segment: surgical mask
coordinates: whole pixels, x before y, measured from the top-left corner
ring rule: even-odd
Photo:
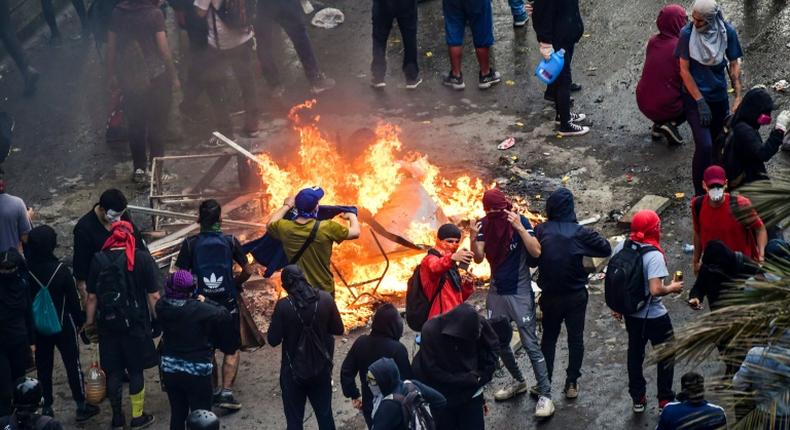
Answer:
[[[724,194],[724,188],[722,187],[713,187],[715,188],[710,188],[708,191],[708,195],[713,202],[719,202],[723,200]]]
[[[772,119],[771,115],[767,114],[760,114],[757,119],[757,123],[762,126],[764,125],[768,125],[771,123]]]
[[[370,387],[369,388],[374,397],[377,397],[382,395],[380,387],[377,385],[372,384],[368,386]]]
[[[121,221],[121,217],[123,213],[123,211],[118,212],[114,210],[110,209],[108,209],[105,216],[106,220],[110,223],[114,223],[120,221]]]

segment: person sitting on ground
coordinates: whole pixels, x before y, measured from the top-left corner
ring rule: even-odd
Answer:
[[[274,238],[281,241],[290,263],[298,265],[310,285],[327,292],[334,298],[334,278],[330,270],[333,244],[359,238],[360,228],[357,216],[349,211],[340,215],[349,222],[348,228],[332,220],[322,221],[317,220],[319,204],[325,193],[320,187],[304,188],[294,197],[287,198],[282,207],[272,214],[267,224],[267,232]],[[295,206],[299,214],[295,220],[282,219]]]
[[[52,384],[55,348],[59,350],[73,399],[77,406],[76,419],[78,423],[86,421],[100,412],[99,407],[86,402],[85,383],[81,367],[78,334],[85,322],[85,316],[72,274],[69,268],[61,263],[54,254],[57,243],[57,235],[54,229],[47,225],[35,227],[30,231],[25,249],[28,271],[27,275],[31,297],[36,297],[41,289],[46,289],[51,298],[61,329],[59,333],[45,335],[37,332],[36,339],[35,360],[38,379],[43,393],[42,415],[54,416],[53,405],[53,389]]]
[[[641,76],[636,88],[636,101],[641,112],[653,122],[651,133],[654,139],[664,136],[670,145],[682,145],[684,141],[677,128],[681,124],[685,122],[685,116],[681,94],[683,82],[681,78],[679,64],[674,55],[679,39],[680,31],[688,22],[686,11],[684,7],[677,4],[670,4],[661,9],[656,22],[659,32],[651,37],[647,45],[645,59]]]
[[[450,311],[459,305],[465,302],[474,291],[474,285],[466,279],[461,277],[457,263],[468,264],[472,261],[474,255],[471,251],[464,249],[459,249],[462,233],[456,225],[447,223],[441,226],[437,232],[437,240],[435,246],[430,249],[419,265],[420,269],[420,279],[424,295],[429,299],[431,306],[428,315],[429,319]]]
[[[496,367],[499,342],[498,337],[487,320],[479,315],[471,305],[463,303],[448,312],[427,321],[423,327],[421,346],[412,363],[413,372],[417,379],[440,392],[447,400],[447,405],[435,414],[436,430],[479,430],[484,428],[484,412],[487,408],[483,392],[485,385],[491,381]]]
[[[367,370],[373,362],[383,357],[392,358],[401,376],[406,379],[410,379],[412,374],[407,348],[399,340],[403,335],[404,327],[403,320],[394,305],[386,302],[376,310],[372,320],[370,335],[362,335],[355,340],[342,363],[340,379],[344,396],[351,399],[355,408],[362,410],[368,429],[372,426],[373,397],[367,383]],[[361,396],[355,380],[358,374],[362,388]]]
[[[187,418],[186,426],[187,430],[220,430],[220,422],[218,417],[210,410],[193,410]]]
[[[705,400],[704,377],[696,372],[690,372],[683,375],[681,379],[681,391],[677,397],[679,401],[667,404],[661,414],[656,430],[674,430],[679,429],[694,430],[706,430],[725,429],[727,424],[725,412],[723,408]]]
[[[305,401],[309,399],[320,430],[334,430],[335,426],[332,410],[332,372],[334,349],[334,336],[341,336],[344,331],[343,323],[336,305],[329,293],[311,286],[299,266],[292,264],[283,269],[281,277],[283,289],[289,294],[276,303],[267,335],[267,341],[273,348],[283,343],[280,372],[280,384],[285,415],[288,430],[298,430],[303,428],[304,423]]]
[[[408,430],[412,428],[408,420],[411,416],[404,414],[405,398],[412,391],[417,391],[424,401],[428,403],[430,413],[434,416],[436,412],[445,406],[446,400],[442,394],[419,381],[410,379],[402,380],[397,366],[394,359],[384,357],[377,360],[370,365],[365,378],[372,392],[372,430]],[[436,421],[431,418],[423,417],[427,420]]]
[[[200,295],[194,298],[195,286],[192,274],[185,270],[178,270],[169,276],[165,285],[165,296],[156,303],[156,315],[161,325],[163,334],[162,339],[160,368],[165,389],[170,405],[170,430],[184,430],[187,417],[191,410],[211,409],[213,400],[212,377],[214,348],[210,339],[219,327],[226,327],[233,320],[227,308]]]
[[[768,138],[764,143],[759,131],[762,126],[770,125],[772,112],[776,107],[770,94],[763,88],[754,88],[747,92],[741,104],[735,113],[731,123],[732,135],[728,138],[723,151],[723,162],[727,175],[729,190],[733,191],[738,188],[756,181],[768,179],[765,163],[769,160],[778,152],[790,124],[790,111],[786,110],[780,112],[776,120],[774,129],[770,133]]]
[[[13,395],[13,412],[11,415],[0,417],[0,428],[7,430],[63,430],[63,426],[56,420],[48,416],[37,414],[43,394],[39,382],[35,379],[27,377],[22,377],[16,380]]]

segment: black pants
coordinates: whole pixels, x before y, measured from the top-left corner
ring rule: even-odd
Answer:
[[[211,375],[203,376],[195,376],[183,373],[163,373],[163,378],[170,404],[171,415],[170,420],[170,430],[184,430],[187,417],[191,411],[203,409],[204,410],[211,410],[212,402],[212,386]]]
[[[76,329],[70,317],[64,319],[63,330],[55,336],[47,336],[37,335],[35,357],[38,378],[43,392],[44,406],[51,406],[53,402],[53,396],[52,381],[54,361],[54,349],[58,349],[67,374],[69,386],[72,394],[73,400],[79,404],[85,400],[84,379],[79,358],[79,347]]]
[[[331,373],[327,372],[307,383],[301,384],[294,381],[289,367],[281,367],[280,381],[283,403],[287,426],[287,430],[298,430],[303,429],[305,406],[306,401],[309,400],[312,407],[320,430],[335,430],[332,409]]]
[[[374,80],[380,81],[384,79],[386,72],[386,50],[389,36],[393,25],[393,21],[397,20],[403,42],[404,52],[402,70],[408,80],[417,80],[419,69],[417,61],[417,32],[418,12],[416,0],[399,1],[395,0],[374,0],[372,10],[372,27],[373,55],[371,69]]]
[[[640,400],[646,393],[646,383],[643,373],[643,366],[645,355],[645,346],[649,340],[654,347],[673,339],[673,328],[670,318],[667,314],[658,318],[645,319],[626,316],[625,321],[628,334],[628,351],[627,366],[629,381],[629,393],[634,401]],[[675,396],[672,387],[674,372],[674,357],[662,361],[657,364],[657,385],[658,399],[672,401]]]
[[[126,116],[130,150],[132,157],[134,169],[146,169],[150,160],[164,155],[164,137],[168,122],[168,116],[172,100],[172,84],[167,74],[161,74],[153,79],[147,88],[138,90],[124,90],[124,112]]]
[[[115,370],[107,373],[107,395],[111,405],[113,416],[123,416],[122,401],[122,393],[124,373],[123,370]],[[129,384],[129,394],[132,395],[139,393],[144,389],[144,375],[143,370],[128,370]]]
[[[562,44],[554,45],[553,49],[558,52],[561,48],[565,50],[564,59],[564,66],[560,74],[554,82],[547,87],[546,91],[546,95],[552,96],[555,101],[555,108],[562,124],[567,124],[570,120],[570,87],[572,83],[572,73],[571,66],[575,45],[570,43],[564,43]]]
[[[588,300],[588,293],[585,288],[569,294],[552,296],[544,293],[541,297],[540,305],[543,312],[542,324],[543,330],[543,335],[541,343],[541,349],[546,360],[549,379],[552,380],[556,346],[563,322],[566,326],[568,346],[568,366],[566,372],[566,383],[575,383],[580,376],[584,352],[584,331],[586,311]]]
[[[485,428],[483,406],[485,401],[482,394],[465,402],[456,404],[449,404],[437,412],[435,414],[437,430],[481,430]]]
[[[258,45],[256,51],[263,75],[269,84],[273,87],[283,85],[274,57],[274,49],[275,25],[279,25],[289,37],[301,62],[306,76],[311,83],[315,83],[320,76],[319,66],[303,19],[303,13],[297,0],[258,0],[255,28],[256,40]]]
[[[15,27],[11,21],[9,0],[0,0],[0,35],[6,50],[12,58],[22,74],[26,75],[29,64],[17,37]]]
[[[23,342],[22,344],[14,345],[10,345],[0,344],[0,416],[6,416],[11,414],[13,394],[16,379],[25,376],[26,366],[30,352],[30,346]]]
[[[210,98],[210,102],[218,123],[217,127],[221,130],[232,130],[229,105],[230,100],[234,98],[226,91],[227,75],[228,68],[232,71],[239,88],[245,111],[245,117],[258,119],[258,110],[254,69],[252,53],[253,49],[253,41],[251,40],[241,45],[230,49],[217,49],[210,46],[204,54],[206,56],[200,61],[207,66],[202,78],[203,84]]]
[[[50,29],[51,34],[54,36],[59,36],[59,32],[56,20],[56,15],[52,0],[41,0],[42,10],[45,19]],[[72,5],[73,5],[82,25],[83,31],[86,31],[88,27],[88,22],[86,16],[86,9],[83,0],[71,0]]]

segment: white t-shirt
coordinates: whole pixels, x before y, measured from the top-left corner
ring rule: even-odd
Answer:
[[[218,16],[214,16],[216,11],[220,8],[224,0],[195,0],[194,5],[202,10],[207,11],[208,33],[208,42],[210,46],[218,49],[225,50],[235,48],[249,41],[253,36],[253,31],[251,26],[246,29],[236,29],[228,27]],[[216,21],[216,32],[214,27]],[[214,8],[209,8],[210,4]],[[216,42],[218,37],[219,43]]]

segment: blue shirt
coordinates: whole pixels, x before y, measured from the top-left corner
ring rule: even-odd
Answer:
[[[743,53],[736,30],[730,24],[725,22],[725,26],[727,33],[727,46],[725,52],[725,58],[720,64],[712,66],[703,65],[690,57],[689,46],[690,37],[693,30],[693,23],[689,23],[681,30],[679,40],[675,52],[675,57],[689,60],[689,70],[705,101],[718,102],[728,100],[727,68],[728,62],[734,61],[743,57]],[[684,87],[684,92],[688,91]]]
[[[519,234],[514,231],[512,237],[507,256],[504,260],[492,275],[491,280],[491,289],[500,295],[513,295],[518,293],[520,289],[531,289],[531,278],[529,268],[529,259],[531,258]],[[529,234],[534,236],[534,232],[531,225],[526,217],[521,215],[521,222]],[[482,227],[477,237],[477,241],[485,242],[485,237],[483,232],[487,223],[487,219],[483,218],[482,223]]]
[[[704,401],[698,402],[685,401],[683,402],[673,402],[666,405],[661,414],[659,422],[656,430],[709,430],[722,429],[726,428],[726,418],[724,410],[720,406]]]

